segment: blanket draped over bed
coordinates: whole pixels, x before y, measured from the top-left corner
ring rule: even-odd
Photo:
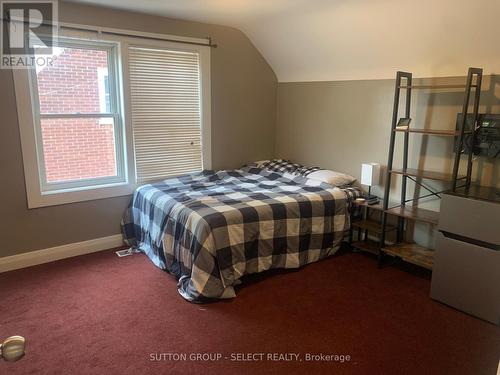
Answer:
[[[188,301],[201,302],[213,298],[229,298],[235,296],[234,287],[243,275],[259,272],[273,268],[296,268],[334,254],[338,248],[344,233],[350,226],[348,204],[360,191],[355,188],[341,189],[301,177],[289,179],[265,169],[247,167],[247,169],[220,171],[205,171],[142,186],[136,190],[122,223],[122,229],[127,243],[133,247],[145,252],[157,266],[170,272],[178,278],[178,291]]]

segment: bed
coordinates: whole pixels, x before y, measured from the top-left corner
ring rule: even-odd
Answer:
[[[187,301],[204,302],[214,299],[235,297],[234,287],[240,283],[242,276],[275,268],[297,268],[332,255],[337,251],[344,234],[350,228],[351,201],[363,193],[356,187],[341,188],[302,176],[308,172],[302,167],[294,167],[271,170],[258,165],[251,165],[237,170],[205,171],[142,186],[136,190],[122,221],[122,229],[125,240],[130,246],[145,253],[156,266],[173,274],[178,279],[178,291]]]

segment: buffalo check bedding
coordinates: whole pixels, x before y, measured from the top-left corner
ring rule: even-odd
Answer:
[[[145,253],[156,266],[173,274],[178,279],[178,291],[186,299],[193,302],[202,302],[215,298],[235,298],[234,286],[238,285],[243,275],[260,272],[274,268],[297,268],[334,254],[337,250],[344,234],[350,225],[350,202],[362,194],[359,189],[351,187],[342,189],[323,183],[298,176],[292,179],[264,168],[248,167],[237,170],[205,171],[142,186],[136,190],[122,221],[122,229],[126,242],[131,246]]]

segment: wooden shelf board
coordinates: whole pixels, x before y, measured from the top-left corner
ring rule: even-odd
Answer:
[[[392,173],[423,178],[428,179],[443,181],[451,182],[452,178],[452,175],[448,173],[420,170],[408,168],[406,170],[394,168],[390,172]],[[463,178],[466,176],[460,175],[456,178]]]
[[[432,270],[434,258],[434,251],[418,245],[414,243],[403,242],[394,245],[383,247],[382,250],[385,253],[392,256],[398,257],[407,262],[423,267],[427,269]]]
[[[416,221],[429,223],[430,224],[438,224],[439,218],[439,212],[423,209],[418,207],[405,205],[391,208],[385,211],[386,213],[402,217]]]
[[[351,246],[362,251],[370,252],[371,253],[377,255],[379,254],[380,244],[380,243],[375,241],[369,240],[366,241],[359,241],[353,242],[352,241]]]
[[[466,89],[466,85],[464,84],[447,84],[445,85],[404,85],[398,86],[399,88],[404,89],[409,89],[407,88],[416,89]],[[471,85],[472,88],[477,87],[477,85]]]
[[[383,210],[383,206],[382,203],[372,204],[374,205],[369,205],[366,201],[362,202],[361,202],[354,200],[353,203],[358,206],[363,207],[367,207],[371,209],[382,211]]]
[[[396,127],[395,131],[398,132],[414,133],[419,134],[435,135],[440,136],[447,136],[454,137],[459,135],[461,131],[457,130],[449,130],[427,129],[420,129],[416,128],[402,129],[397,129]],[[471,132],[466,130],[464,134],[470,134]]]
[[[377,221],[364,219],[366,220],[361,220],[353,222],[351,226],[359,228],[361,229],[365,229],[371,232],[379,234],[382,233],[381,223]],[[393,230],[397,229],[396,228],[396,227],[392,225],[386,225],[385,232]]]

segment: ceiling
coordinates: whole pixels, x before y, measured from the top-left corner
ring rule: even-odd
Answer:
[[[80,3],[87,3],[177,18],[236,27],[244,32],[260,51],[275,72],[280,82],[299,81],[324,81],[393,78],[397,69],[411,71],[418,77],[464,75],[468,66],[484,67],[486,73],[500,73],[500,57],[498,19],[500,8],[500,0],[261,0],[132,0],[76,0]]]

